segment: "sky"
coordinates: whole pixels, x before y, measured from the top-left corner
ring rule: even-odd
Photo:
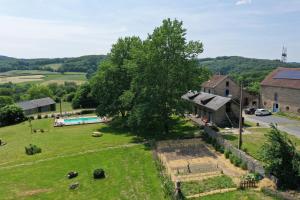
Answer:
[[[107,54],[110,50],[111,46],[118,38],[128,36],[138,36],[144,39],[157,27],[161,25],[163,19],[168,18],[181,20],[187,30],[187,39],[201,41],[204,46],[204,52],[198,57],[237,56],[272,59],[280,59],[283,45],[288,49],[288,61],[295,61],[300,62],[300,0],[150,0],[39,0],[0,0],[0,55],[22,58],[61,57],[72,57],[93,54]]]

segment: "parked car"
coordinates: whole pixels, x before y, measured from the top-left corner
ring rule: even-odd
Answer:
[[[265,116],[273,114],[269,111],[265,109],[258,109],[255,111],[255,115],[258,116]]]
[[[254,107],[245,109],[244,113],[245,111],[245,114],[252,115],[255,113],[256,109],[257,108],[252,108]]]

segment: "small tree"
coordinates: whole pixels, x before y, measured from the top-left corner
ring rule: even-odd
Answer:
[[[273,124],[271,124],[271,130],[266,135],[267,140],[262,147],[261,151],[261,155],[262,161],[266,164],[265,168],[267,172],[272,174],[276,176],[279,180],[278,186],[283,189],[288,188],[292,188],[290,189],[296,188],[299,184],[300,176],[299,165],[300,161],[299,156],[292,141],[288,138],[286,133],[283,133],[277,129],[277,127]]]
[[[19,107],[16,105],[7,105],[9,106],[5,106],[1,108],[0,109],[0,125],[2,126],[9,125],[24,121],[25,120],[25,116],[23,110]]]

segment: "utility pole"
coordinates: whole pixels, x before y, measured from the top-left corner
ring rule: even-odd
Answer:
[[[60,117],[62,117],[62,106],[61,97],[60,100]]]
[[[242,145],[242,139],[243,123],[243,119],[242,115],[243,107],[243,83],[241,80],[240,87],[240,106],[239,121],[239,138],[238,149],[241,149]]]
[[[30,129],[31,129],[31,135],[32,133],[32,125],[30,117],[28,120]]]

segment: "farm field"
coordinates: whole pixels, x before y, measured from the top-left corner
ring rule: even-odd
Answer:
[[[31,133],[27,122],[12,126],[0,128],[0,137],[8,144],[0,147],[0,155],[1,159],[0,164],[0,199],[100,199],[142,199],[164,199],[163,193],[160,182],[151,153],[143,144],[135,143],[136,138],[129,133],[115,131],[106,125],[102,124],[54,128],[52,119],[32,120],[34,129],[44,128],[45,132]],[[42,148],[42,153],[31,156],[26,155],[24,151],[24,147],[31,143]],[[92,177],[92,171],[97,168],[102,168],[106,171],[107,178],[100,180],[94,181]],[[79,176],[74,179],[70,180],[66,178],[66,174],[71,170],[79,171]],[[68,190],[69,184],[79,181],[80,187],[74,191]],[[99,138],[91,137],[91,132],[99,130],[105,134]]]
[[[14,83],[23,83],[32,82],[45,84],[54,83],[62,84],[66,81],[71,81],[80,84],[84,83],[86,80],[85,73],[75,72],[66,72],[63,74],[55,72],[44,71],[38,70],[15,70],[7,72],[3,73],[0,73],[0,84],[11,82]]]

